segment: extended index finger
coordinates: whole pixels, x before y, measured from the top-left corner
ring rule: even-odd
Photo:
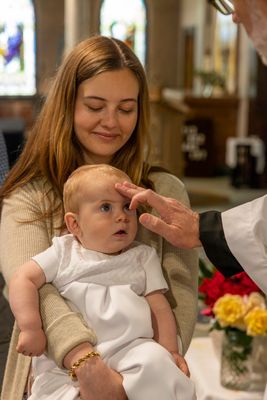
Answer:
[[[164,198],[163,196],[159,195],[150,189],[145,189],[141,187],[137,186],[130,182],[126,181],[122,183],[116,183],[115,188],[123,195],[127,197],[132,199],[130,205],[130,209],[136,209],[139,204],[147,204],[151,207],[155,209],[160,215],[164,215],[164,212],[166,212],[166,208],[168,205],[168,199]]]
[[[136,208],[137,208],[139,204],[147,204],[153,208],[162,216],[166,212],[166,208],[167,204],[166,199],[156,193],[150,189],[149,189],[138,192],[134,195],[132,199],[130,207],[135,209]]]
[[[132,197],[141,192],[145,190],[144,188],[137,186],[130,182],[126,181],[122,183],[120,182],[116,183],[115,186],[116,190],[122,195],[131,199]]]

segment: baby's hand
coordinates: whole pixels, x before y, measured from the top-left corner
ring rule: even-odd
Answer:
[[[184,357],[182,356],[177,352],[172,351],[171,353],[177,366],[183,373],[189,377],[190,377],[190,372],[186,361]]]
[[[44,353],[44,352],[46,345],[46,337],[43,330],[39,329],[40,330],[33,330],[21,331],[19,335],[19,338],[16,350],[26,356],[39,356]]]

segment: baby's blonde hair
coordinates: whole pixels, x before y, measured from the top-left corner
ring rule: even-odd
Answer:
[[[65,212],[73,212],[78,213],[80,205],[84,197],[85,190],[85,185],[90,184],[90,172],[96,172],[100,176],[104,176],[115,177],[122,180],[132,181],[127,174],[121,170],[117,168],[107,164],[99,164],[95,165],[85,165],[78,168],[71,173],[64,185],[63,192],[63,199]]]

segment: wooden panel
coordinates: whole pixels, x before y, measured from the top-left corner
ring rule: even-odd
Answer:
[[[181,147],[182,136],[181,133],[184,120],[184,114],[176,109],[163,102],[151,102],[151,133],[153,145],[153,160],[155,164],[160,165],[168,169],[172,173],[178,177],[183,177],[184,163]]]
[[[213,148],[213,154],[214,170],[215,174],[220,174],[224,172],[225,168],[225,160],[226,142],[228,137],[235,137],[237,134],[237,125],[238,99],[235,97],[211,97],[207,98],[199,97],[193,97],[187,96],[185,99],[185,103],[190,107],[191,111],[190,115],[187,116],[188,119],[199,118],[210,119],[213,126],[213,133],[214,137],[212,138]]]

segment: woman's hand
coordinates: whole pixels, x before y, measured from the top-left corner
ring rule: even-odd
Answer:
[[[81,400],[128,400],[122,385],[122,376],[118,373],[107,366],[100,357],[96,356],[90,358],[82,363],[75,371],[75,373],[79,382]],[[70,351],[64,359],[64,366],[68,369],[80,358],[81,358],[86,354],[95,350],[89,343],[82,343]]]
[[[88,360],[81,364],[81,366],[75,370],[75,372],[79,382],[80,391],[80,395],[82,400],[127,400],[126,394],[122,385],[122,376],[118,373],[110,368],[105,364],[101,358],[96,356],[88,359]]]

